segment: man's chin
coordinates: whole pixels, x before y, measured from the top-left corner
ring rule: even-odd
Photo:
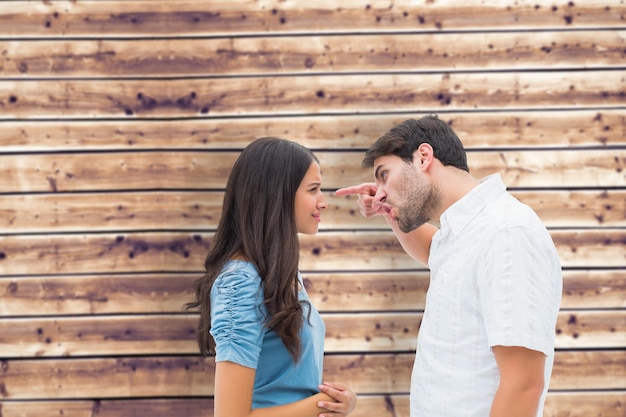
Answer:
[[[403,233],[409,233],[415,230],[421,226],[428,222],[429,221],[418,222],[414,222],[408,225],[407,224],[403,224],[400,220],[397,220],[399,228]]]

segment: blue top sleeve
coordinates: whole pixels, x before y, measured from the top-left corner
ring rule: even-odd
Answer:
[[[317,392],[322,379],[324,351],[325,326],[321,316],[310,300],[303,285],[298,294],[299,301],[308,302],[309,308],[304,307],[304,322],[300,333],[302,344],[301,356],[295,363],[283,342],[275,331],[267,328],[267,311],[263,305],[263,298],[261,280],[256,269],[252,263],[240,260],[229,260],[214,283],[211,292],[211,333],[216,343],[216,362],[229,361],[255,370],[255,375],[252,408],[262,408],[291,403],[309,397]]]
[[[211,291],[211,328],[210,332],[216,343],[216,362],[223,361],[230,361],[250,368],[257,369],[265,332],[264,321],[265,310],[262,305],[263,299],[260,277],[252,270],[245,268],[226,268],[215,281]]]

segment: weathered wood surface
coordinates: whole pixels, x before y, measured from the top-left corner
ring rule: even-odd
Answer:
[[[183,315],[115,316],[0,319],[0,351],[4,358],[114,356],[137,355],[198,354],[196,339],[197,315]],[[380,311],[373,313],[364,313],[356,315],[348,313],[323,313],[326,325],[325,353],[377,352],[399,352],[414,351],[422,314],[417,312],[400,312],[388,313]],[[626,310],[593,311],[565,311],[559,314],[556,329],[556,349],[571,348],[575,349],[592,348],[619,348],[626,344]]]
[[[37,316],[44,317],[74,315],[181,313],[181,306],[193,298],[193,283],[202,273],[172,273],[168,274],[156,274],[14,277],[6,277],[0,280],[0,314],[3,318]],[[406,272],[389,271],[381,272],[359,272],[339,273],[303,272],[303,278],[312,302],[323,312],[362,312],[423,310],[430,274],[422,269]],[[611,270],[564,270],[563,275],[563,296],[560,310],[565,311],[580,309],[626,309],[626,271],[622,269]]]
[[[131,42],[110,40],[60,40],[40,41],[14,40],[0,41],[0,53],[3,57],[0,73],[3,77],[78,77],[97,78],[175,76],[232,75],[276,73],[286,74],[331,72],[335,73],[380,71],[409,72],[470,70],[550,69],[580,67],[605,69],[612,67],[621,68],[626,57],[626,31],[614,30],[597,30],[591,38],[588,31],[549,32],[400,34],[380,35],[352,35],[349,43],[344,36],[307,36],[306,43],[299,37],[209,38],[200,42],[196,39],[148,39]]]
[[[5,152],[113,150],[169,149],[225,149],[240,150],[253,140],[262,136],[278,136],[294,140],[315,150],[328,149],[366,149],[381,135],[394,125],[405,119],[422,117],[416,113],[392,114],[325,116],[316,115],[282,118],[275,117],[230,119],[142,120],[108,121],[104,120],[70,121],[5,121],[0,130],[0,150]],[[626,109],[581,110],[571,109],[567,111],[490,112],[447,113],[439,116],[452,125],[467,149],[480,148],[500,149],[521,148],[623,146],[626,142]]]
[[[239,153],[230,151],[211,153],[195,151],[165,151],[141,152],[134,151],[118,153],[56,154],[0,155],[0,192],[12,193],[23,192],[37,192],[178,189],[207,189],[224,188],[230,170]],[[623,187],[626,183],[626,149],[605,148],[584,151],[564,150],[557,152],[546,150],[474,151],[468,153],[468,165],[474,176],[479,178],[499,172],[509,188],[524,187],[551,188],[572,187]],[[364,152],[341,152],[317,151],[323,173],[323,187],[334,189],[373,180],[372,170],[360,168]]]
[[[173,233],[147,232],[143,233],[0,236],[0,275],[89,273],[110,272],[118,273],[131,272],[189,272],[202,271],[212,233]],[[372,232],[324,232],[314,236],[302,235],[300,244],[301,270],[333,271],[416,269],[420,265],[404,252],[392,232]],[[621,268],[626,267],[626,229],[608,229],[604,230],[556,230],[550,231],[564,268],[610,267]]]
[[[626,411],[626,405],[623,391],[607,392],[579,392],[570,393],[566,392],[548,392],[544,407],[544,417],[589,417],[594,416],[601,417],[619,417],[624,415]]]
[[[0,372],[4,388],[0,393],[1,399],[44,399],[158,397],[203,396],[213,395],[214,359],[194,356],[157,356],[151,357],[91,358],[81,359],[30,359],[2,360]],[[386,354],[330,354],[325,357],[324,373],[325,379],[344,382],[359,394],[395,393],[405,393],[409,391],[410,378],[414,357],[414,353]],[[550,386],[552,390],[590,389],[595,390],[624,390],[626,386],[626,351],[616,350],[595,350],[591,351],[557,351]]]
[[[551,232],[564,267],[563,300],[556,329],[558,351],[544,417],[623,417],[626,396],[626,214],[626,73],[625,0],[539,2],[528,0],[399,0],[294,2],[278,0],[189,1],[80,1],[0,1],[0,240],[0,416],[212,416],[213,362],[195,356],[195,315],[183,314],[180,306],[190,299],[220,213],[225,179],[238,152],[256,137],[272,135],[293,139],[314,149],[322,160],[325,188],[330,202],[319,235],[302,237],[302,270],[310,297],[327,320],[326,378],[349,383],[362,397],[354,417],[408,417],[408,390],[417,332],[429,279],[428,271],[405,255],[381,219],[364,220],[355,210],[354,199],[331,196],[333,189],[371,179],[371,171],[359,168],[364,149],[394,124],[422,113],[438,113],[453,126],[469,151],[470,166],[477,177],[499,171],[514,194],[535,209]]]
[[[135,417],[139,415],[148,415],[152,417],[213,417],[213,399],[197,398],[174,399],[93,400],[69,400],[26,402],[18,401],[0,401],[0,410],[5,416],[16,417],[56,417],[60,415],[67,417],[93,417],[95,413],[99,417]],[[544,408],[544,417],[588,417],[592,416],[613,417],[623,417],[625,409],[623,392],[599,391],[601,392],[548,392]],[[388,395],[360,395],[357,407],[351,415],[355,417],[409,417],[409,399],[407,394]]]
[[[223,197],[222,191],[174,192],[155,192],[84,193],[20,194],[3,196],[0,208],[0,229],[4,233],[84,232],[87,224],[89,232],[131,230],[216,230],[221,214]],[[512,191],[513,195],[534,209],[547,227],[574,227],[587,228],[626,227],[626,190],[607,190],[579,191],[540,190],[530,191]],[[367,219],[358,214],[355,198],[337,197],[331,190],[325,193],[329,207],[323,212],[320,230],[365,228],[387,230],[388,226],[382,217]]]
[[[148,5],[142,2],[106,1],[91,2],[77,1],[32,2],[24,1],[0,2],[0,36],[9,37],[78,36],[85,37],[129,37],[161,35],[165,29],[169,36],[282,33],[331,32],[350,32],[478,30],[499,29],[515,30],[546,28],[559,29],[622,26],[626,15],[626,7],[621,0],[586,1],[578,2],[555,0],[547,4],[529,0],[501,0],[486,3],[480,0],[469,0],[462,3],[451,1],[373,0],[365,3],[359,0],[337,1],[325,0],[308,3],[273,0],[258,2],[239,0],[224,2],[217,0],[203,1],[152,2]]]
[[[348,114],[372,112],[421,112],[538,109],[602,109],[623,107],[626,96],[626,76],[624,71],[600,70],[574,70],[565,72],[552,72],[450,73],[311,75],[284,77],[259,77],[152,80],[54,80],[46,81],[24,80],[0,81],[0,117],[5,120],[20,119],[39,119],[130,117],[154,118],[235,116],[326,114]]]

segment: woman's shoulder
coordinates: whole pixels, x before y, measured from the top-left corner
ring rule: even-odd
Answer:
[[[227,261],[224,265],[214,284],[216,286],[221,287],[244,286],[251,286],[258,287],[261,281],[261,279],[256,268],[252,262],[236,259]]]

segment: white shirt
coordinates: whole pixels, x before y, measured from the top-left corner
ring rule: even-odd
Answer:
[[[546,354],[545,388],[537,416],[542,416],[544,399],[548,388],[554,357],[555,326],[562,293],[562,273],[556,250],[548,232],[535,213],[508,193],[499,173],[484,179],[481,184],[446,210],[440,218],[441,228],[433,238],[429,260],[431,279],[423,318],[418,337],[418,344],[411,382],[410,417],[487,417],[499,382],[499,372],[491,347],[496,345],[525,347]]]

